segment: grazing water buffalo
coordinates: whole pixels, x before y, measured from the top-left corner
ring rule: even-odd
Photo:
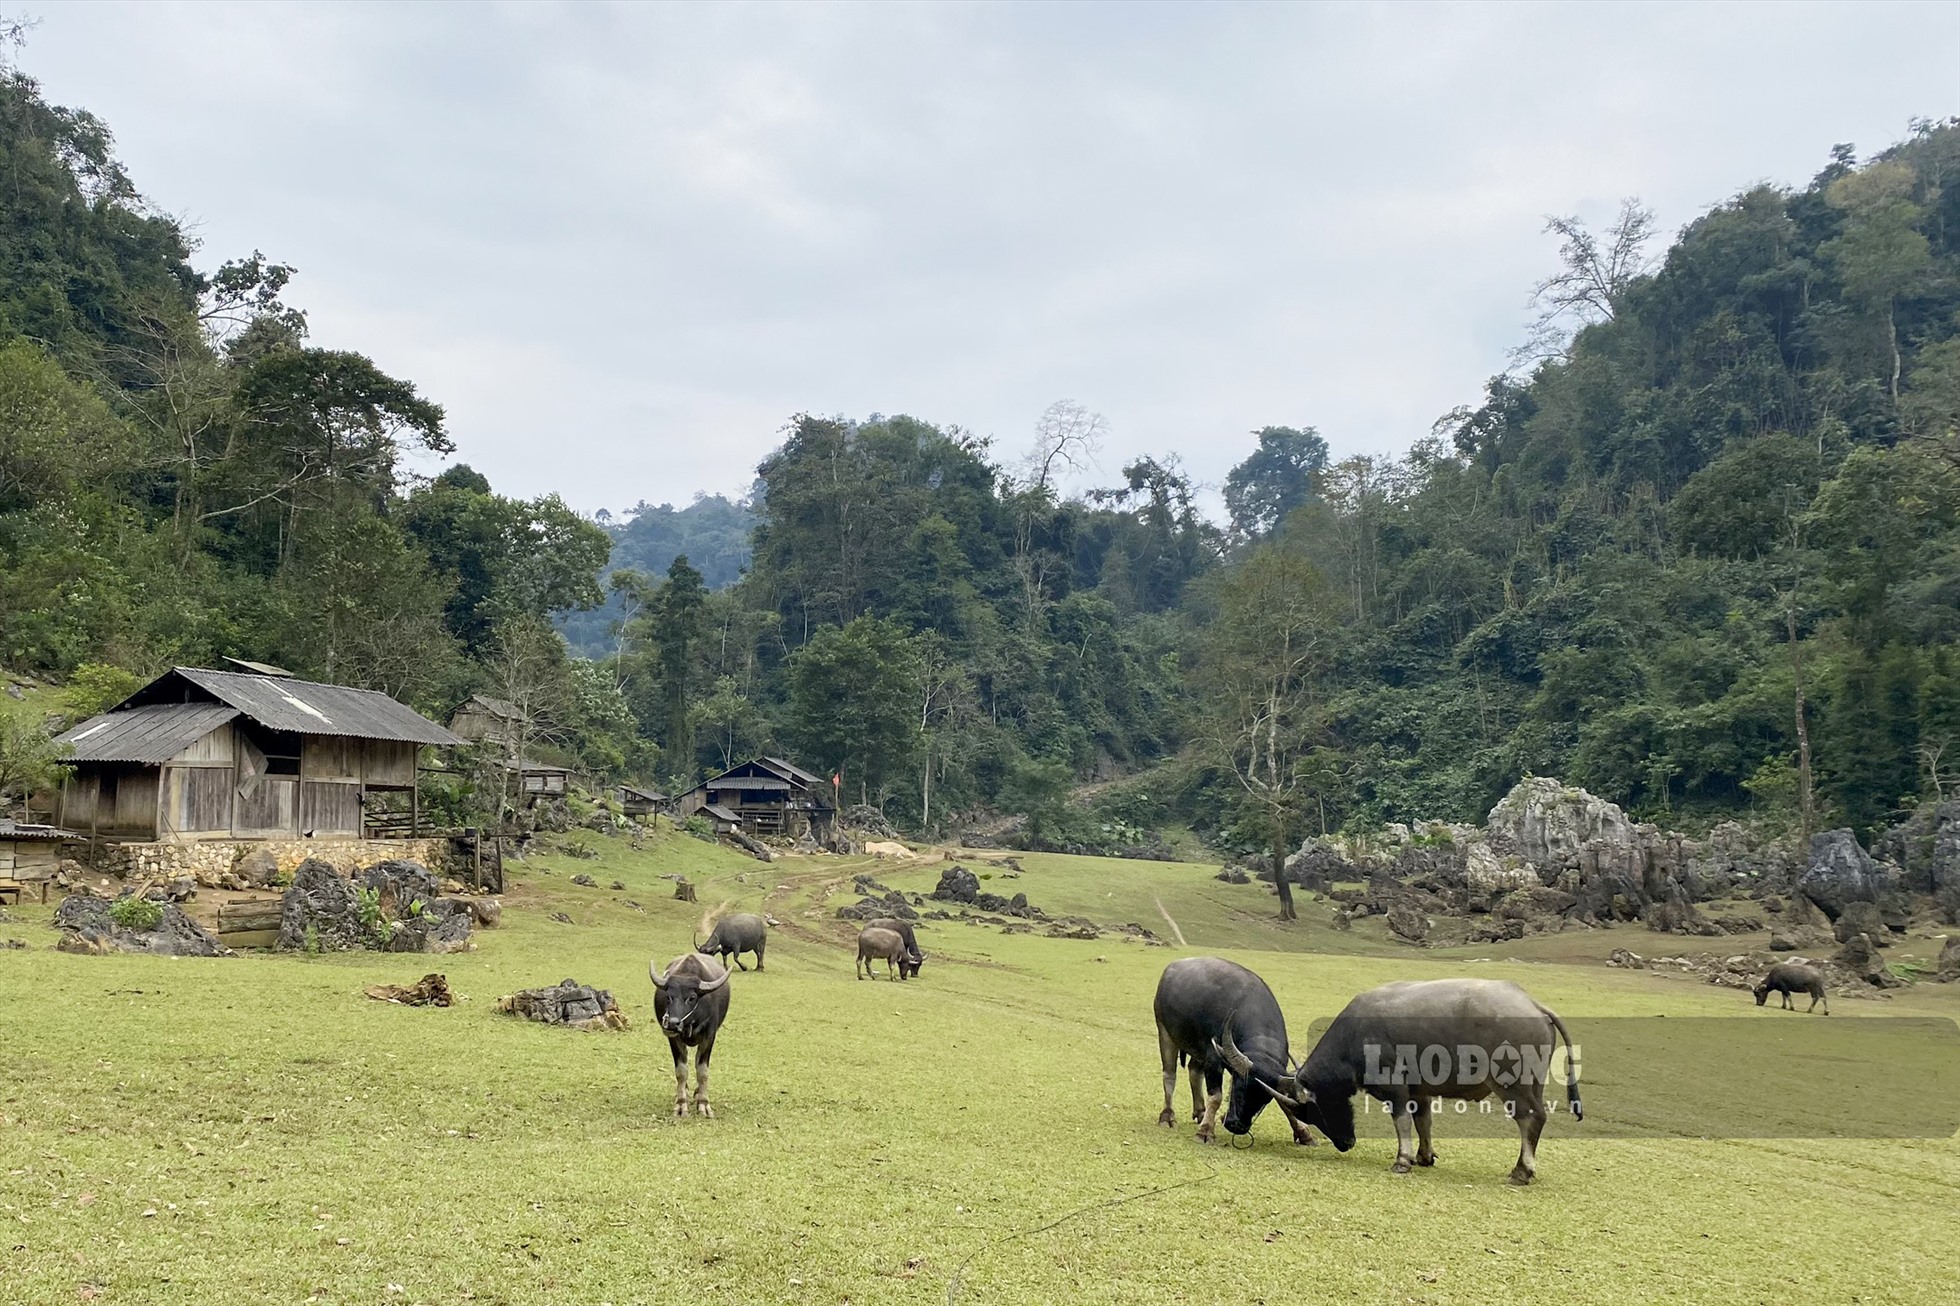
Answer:
[[[1770,992],[1780,993],[1782,1009],[1795,1009],[1790,997],[1794,993],[1808,994],[1812,1000],[1806,1012],[1814,1012],[1821,1001],[1826,1016],[1830,1014],[1824,980],[1820,973],[1809,966],[1792,962],[1775,964],[1753,991],[1757,1006],[1764,1005]]]
[[[663,973],[655,962],[650,964],[649,974],[655,989],[654,1002],[656,1017],[669,1042],[674,1062],[676,1084],[674,1115],[684,1118],[688,1108],[686,1066],[687,1048],[695,1048],[695,1088],[693,1101],[696,1112],[704,1118],[714,1118],[709,1101],[709,1076],[712,1051],[729,1006],[729,971],[721,963],[698,953],[688,953],[675,960]]]
[[[1572,1040],[1556,1015],[1511,982],[1475,979],[1393,982],[1356,996],[1334,1020],[1294,1077],[1292,1104],[1344,1153],[1355,1143],[1353,1094],[1364,1091],[1391,1110],[1398,1137],[1394,1173],[1435,1164],[1431,1132],[1432,1103],[1440,1099],[1479,1101],[1495,1095],[1518,1128],[1522,1148],[1509,1180],[1528,1185],[1536,1173],[1536,1146],[1547,1117],[1544,1096],[1558,1037],[1566,1041],[1566,1095],[1573,1119],[1583,1119]],[[1236,1073],[1255,1073],[1253,1058],[1227,1042],[1223,1050]],[[1421,1144],[1411,1156],[1411,1128]]]
[[[901,971],[907,978],[916,977],[923,965],[924,955],[918,946],[912,923],[898,918],[887,917],[868,920],[865,926],[887,929],[902,936],[908,955],[900,964]]]
[[[1228,1133],[1245,1135],[1267,1102],[1276,1102],[1287,1118],[1296,1142],[1310,1146],[1314,1141],[1291,1104],[1288,1041],[1284,1018],[1270,989],[1256,974],[1241,965],[1219,958],[1188,958],[1171,963],[1163,973],[1153,1001],[1163,1072],[1164,1105],[1158,1123],[1175,1127],[1174,1096],[1178,1065],[1187,1065],[1198,1140],[1209,1143],[1214,1139],[1228,1058],[1225,1048],[1241,1048],[1232,1067],[1232,1097],[1223,1122]]]
[[[767,924],[762,916],[751,913],[736,913],[718,919],[708,940],[695,945],[696,952],[716,956],[725,966],[732,959],[737,970],[748,970],[740,961],[740,953],[753,952],[757,963],[755,970],[763,971],[767,931]]]
[[[855,972],[859,978],[875,978],[871,962],[882,959],[887,962],[889,979],[900,980],[907,978],[910,953],[902,935],[895,930],[867,924],[860,932]]]

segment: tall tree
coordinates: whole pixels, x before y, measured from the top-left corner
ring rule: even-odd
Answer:
[[[652,618],[665,711],[665,729],[661,742],[676,780],[691,781],[696,764],[690,701],[690,686],[697,642],[703,633],[704,613],[708,593],[700,573],[692,567],[683,553],[674,559],[655,598]]]
[[[1326,442],[1313,427],[1298,428],[1269,426],[1254,433],[1259,443],[1254,451],[1228,473],[1224,488],[1224,500],[1233,528],[1242,538],[1270,534],[1292,512],[1314,498],[1317,479],[1328,464],[1329,450]]]
[[[1922,280],[1932,264],[1927,238],[1916,229],[1925,211],[1911,199],[1916,182],[1912,168],[1903,163],[1880,161],[1833,181],[1826,193],[1827,201],[1844,215],[1843,233],[1823,246],[1821,251],[1837,270],[1848,296],[1872,315],[1882,318],[1889,366],[1886,385],[1894,405],[1899,402],[1903,360],[1897,322],[1898,302]]]
[[[1317,569],[1299,555],[1268,545],[1255,552],[1222,580],[1194,686],[1204,702],[1202,734],[1210,758],[1236,780],[1246,802],[1263,819],[1284,921],[1296,914],[1285,865],[1301,823],[1303,800],[1318,781],[1302,769],[1324,729],[1320,680],[1331,658],[1336,599]]]
[[[846,786],[855,780],[860,801],[881,802],[888,782],[901,774],[919,740],[920,659],[911,639],[895,624],[873,618],[860,618],[844,626],[823,628],[794,656],[789,667],[790,712],[795,734],[809,757],[822,766],[842,773]]]

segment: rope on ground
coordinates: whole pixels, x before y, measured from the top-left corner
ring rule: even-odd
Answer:
[[[1046,1224],[1012,1233],[984,1244],[967,1255],[956,1268],[947,1288],[947,1306],[953,1306],[961,1289],[965,1269],[977,1257],[1008,1243],[1051,1230],[1085,1214],[1125,1205],[1148,1198],[1211,1181],[1217,1177],[1217,1166],[1207,1162],[1207,1174],[1122,1197],[1095,1202],[1072,1210]]]

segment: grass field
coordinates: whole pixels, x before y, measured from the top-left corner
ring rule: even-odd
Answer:
[[[909,889],[929,887],[939,871],[822,857],[765,866],[675,835],[636,853],[605,839],[600,862],[538,858],[516,872],[502,927],[457,957],[258,955],[207,961],[58,955],[36,905],[0,928],[34,945],[0,957],[0,1300],[11,1302],[1278,1302],[1931,1301],[1950,1291],[1960,1143],[1943,1140],[1601,1139],[1564,1117],[1549,1126],[1533,1188],[1505,1185],[1516,1142],[1438,1129],[1439,1166],[1398,1179],[1384,1128],[1346,1154],[1292,1147],[1276,1114],[1261,1116],[1249,1151],[1197,1145],[1189,1123],[1163,1130],[1150,996],[1163,964],[1189,952],[1224,952],[1255,967],[1273,984],[1301,1042],[1308,1021],[1383,979],[1471,972],[1515,978],[1567,1017],[1724,1015],[1798,1022],[1731,991],[1603,967],[1575,953],[1557,962],[1427,954],[1309,922],[1283,930],[1260,887],[1218,884],[1204,866],[1028,856],[1025,875],[985,886],[1063,912],[1185,936],[1185,948],[1007,935],[989,927],[938,922],[920,935],[930,958],[918,983],[859,982],[828,898],[858,869]],[[647,962],[684,951],[692,925],[722,905],[765,908],[778,918],[765,974],[739,974],[714,1067],[715,1121],[672,1120],[669,1056],[652,1024]],[[614,989],[635,1023],[623,1036],[553,1031],[494,1013],[498,994],[567,977]],[[440,968],[469,1000],[450,1010],[413,1010],[363,1000],[364,984],[408,981]],[[1889,1003],[1839,1001],[1839,1017],[1960,1014],[1960,986],[1920,986]],[[672,902],[663,872],[696,878],[700,904]],[[578,869],[626,892],[571,886]],[[1657,939],[1629,930],[1593,950]]]

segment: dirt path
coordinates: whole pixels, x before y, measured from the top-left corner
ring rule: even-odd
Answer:
[[[1153,900],[1160,914],[1168,926],[1178,945],[1183,947],[1188,945],[1179,925],[1164,906],[1160,898],[1153,894]]]
[[[735,905],[735,899],[724,899],[712,907],[704,910],[696,927],[698,933],[704,936],[712,931],[714,921],[731,907]]]

